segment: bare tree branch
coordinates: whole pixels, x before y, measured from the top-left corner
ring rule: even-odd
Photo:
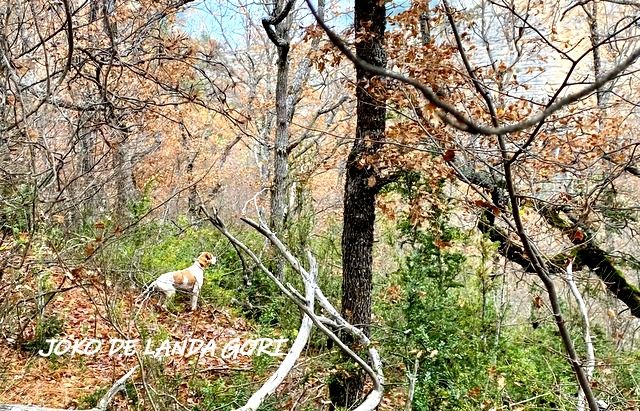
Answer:
[[[373,384],[372,390],[355,411],[374,411],[381,401],[384,388],[384,376],[380,356],[368,337],[358,328],[346,321],[324,295],[322,291],[315,283],[315,261],[311,254],[306,254],[311,268],[308,272],[288,249],[268,227],[262,223],[259,224],[249,219],[243,218],[242,220],[267,238],[280,252],[295,271],[299,273],[304,282],[313,285],[315,298],[321,308],[329,314],[328,318],[315,314],[307,297],[303,297],[291,284],[284,285],[276,276],[267,269],[259,258],[245,245],[234,237],[227,229],[225,225],[215,212],[211,214],[201,205],[201,210],[215,227],[232,242],[249,255],[262,271],[273,281],[283,294],[289,298],[303,313],[307,315],[320,330],[331,339],[371,377]],[[370,365],[356,353],[347,346],[332,330],[340,330],[345,331],[351,335],[364,347],[368,350]]]
[[[277,47],[282,48],[289,48],[289,44],[288,40],[280,37],[275,33],[274,27],[281,23],[289,14],[296,0],[289,0],[285,5],[281,11],[276,10],[274,9],[272,17],[264,18],[262,19],[262,23],[269,38]]]
[[[585,302],[573,278],[572,261],[570,260],[566,268],[566,279],[572,293],[578,305],[583,324],[583,337],[586,349],[586,356],[585,371],[588,379],[591,380],[595,365],[595,354],[590,332],[589,317]],[[585,395],[582,389],[581,389],[578,395],[578,401],[576,411],[583,411],[585,407]]]
[[[343,40],[327,26],[325,22],[320,18],[310,0],[306,0],[311,12],[334,45],[358,68],[374,74],[394,79],[416,88],[428,101],[441,110],[438,115],[444,122],[462,131],[487,135],[504,135],[529,128],[545,120],[558,111],[596,91],[622,73],[634,63],[640,56],[640,48],[634,49],[629,56],[616,66],[604,74],[598,80],[578,91],[561,98],[541,111],[527,119],[508,125],[500,127],[495,127],[479,124],[468,117],[452,105],[440,99],[430,87],[415,79],[384,68],[373,65],[360,59],[348,48]]]
[[[260,389],[253,393],[244,406],[237,409],[236,411],[256,411],[267,397],[273,394],[296,364],[310,337],[313,324],[311,317],[305,313],[302,319],[296,338],[289,351],[278,368],[264,384]],[[309,270],[310,278],[302,278],[305,290],[305,300],[309,311],[314,313],[314,307],[317,272],[317,264],[314,258],[309,255]]]

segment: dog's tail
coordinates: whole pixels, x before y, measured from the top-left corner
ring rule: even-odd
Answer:
[[[143,291],[143,292],[138,295],[134,302],[134,305],[139,305],[137,310],[133,317],[134,319],[137,318],[140,311],[144,305],[146,301],[150,298],[156,286],[156,281],[154,281],[148,285]]]
[[[156,281],[154,281],[148,285],[143,291],[143,292],[139,294],[135,301],[136,305],[140,304],[142,305],[148,300],[155,289],[156,287]]]

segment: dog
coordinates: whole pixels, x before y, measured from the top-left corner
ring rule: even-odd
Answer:
[[[216,263],[217,259],[214,255],[208,252],[202,252],[190,267],[182,270],[168,272],[161,275],[154,281],[145,288],[145,289],[135,301],[146,301],[154,291],[159,291],[163,293],[162,302],[162,306],[165,310],[167,301],[173,297],[176,291],[183,291],[191,293],[191,311],[196,310],[198,297],[204,281],[204,270],[208,267]]]

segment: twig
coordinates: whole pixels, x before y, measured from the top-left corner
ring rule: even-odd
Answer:
[[[586,356],[585,373],[588,380],[591,381],[595,365],[595,355],[592,338],[591,339],[590,330],[589,317],[585,302],[574,280],[572,269],[572,260],[569,260],[566,270],[566,279],[570,289],[578,305],[583,322],[583,337],[586,349]],[[576,409],[578,411],[583,411],[585,408],[585,392],[580,388]]]

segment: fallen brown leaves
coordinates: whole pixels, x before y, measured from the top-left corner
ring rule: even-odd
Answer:
[[[46,308],[47,313],[56,315],[64,320],[64,328],[59,338],[78,339],[102,339],[105,345],[97,354],[91,356],[66,354],[55,358],[46,358],[18,347],[9,340],[0,338],[0,403],[19,403],[61,408],[76,407],[81,399],[94,393],[101,388],[106,388],[137,364],[136,356],[127,357],[117,354],[110,356],[108,342],[111,338],[128,339],[141,339],[136,323],[145,326],[151,336],[174,341],[181,341],[191,338],[207,341],[212,339],[222,344],[236,337],[243,339],[251,338],[247,325],[243,319],[232,317],[226,310],[217,309],[205,304],[193,312],[184,312],[179,309],[174,315],[160,310],[153,302],[144,305],[135,322],[133,318],[137,309],[132,303],[136,296],[134,291],[120,292],[118,287],[109,287],[100,274],[87,270],[74,270],[72,274],[58,269],[51,280],[55,284],[60,284],[64,276],[72,276],[76,288],[57,294]],[[190,357],[172,356],[165,358],[163,372],[167,375],[190,375],[203,370],[209,372],[224,372],[228,370],[251,369],[252,358],[244,356],[224,360],[216,356],[207,355],[200,358],[195,355]],[[181,392],[185,397],[190,393],[186,386]],[[29,329],[28,335],[33,335],[34,331]]]

